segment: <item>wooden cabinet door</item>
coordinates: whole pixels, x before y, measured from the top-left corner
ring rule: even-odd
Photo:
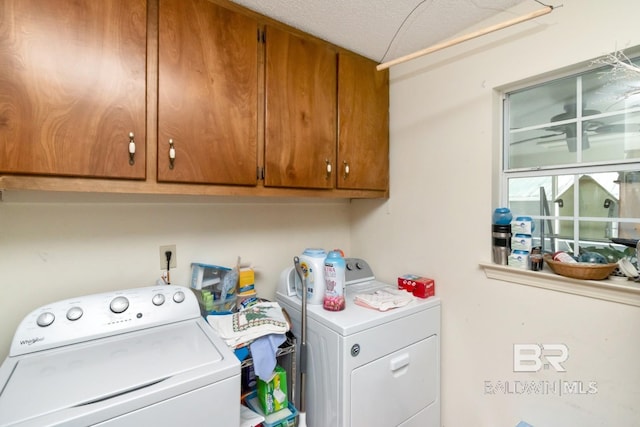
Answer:
[[[146,28],[146,0],[3,0],[0,4],[0,172],[9,173],[98,177],[145,178]],[[134,161],[129,164],[129,133],[133,133],[136,149]]]
[[[336,124],[336,103],[337,53],[328,45],[300,37],[268,25],[266,29],[265,114],[265,186],[305,188],[333,188],[335,184]]]
[[[387,190],[389,178],[389,79],[388,70],[377,71],[375,62],[362,57],[346,53],[339,55],[338,90],[338,114],[339,120],[337,179],[337,187],[342,189]]]
[[[258,25],[254,19],[226,9],[205,0],[160,0],[159,19],[158,175],[158,181],[196,183],[257,185],[257,139]],[[175,153],[175,159],[172,165],[169,156],[171,139]]]

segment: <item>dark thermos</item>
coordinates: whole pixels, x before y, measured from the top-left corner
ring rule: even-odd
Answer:
[[[504,265],[508,265],[508,258],[511,252],[511,224],[512,214],[508,208],[496,208],[492,217],[493,222],[492,227],[492,248],[493,262],[497,264]]]

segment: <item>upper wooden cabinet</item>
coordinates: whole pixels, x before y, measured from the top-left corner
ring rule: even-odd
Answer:
[[[374,62],[225,0],[3,0],[0,4],[0,188],[94,192],[344,198],[388,197],[388,118],[389,88],[388,71],[377,72]]]
[[[145,178],[146,37],[147,5],[145,0],[3,0],[0,4],[0,172],[8,173],[123,178]],[[129,161],[130,132],[135,144],[135,157]]]
[[[326,189],[335,187],[336,130],[337,122],[336,104],[337,52],[328,45],[295,35],[271,26],[266,26],[265,65],[265,163],[264,186]]]
[[[338,71],[338,120],[339,126],[338,141],[337,188],[349,189],[387,190],[389,181],[389,77],[388,70],[378,71],[374,62],[365,58],[347,53],[340,53]]]
[[[205,0],[160,0],[159,8],[158,155],[157,161],[158,181],[194,183],[256,185],[257,179],[258,33],[258,25],[255,19],[224,8]]]
[[[266,110],[265,123],[265,186],[301,188],[366,190],[387,191],[389,171],[389,135],[388,128],[389,82],[388,71],[377,71],[375,62],[354,54],[338,52],[328,44],[267,26],[266,30],[265,77]]]

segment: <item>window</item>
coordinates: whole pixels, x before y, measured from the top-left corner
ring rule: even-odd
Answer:
[[[501,198],[504,205],[509,207],[515,216],[525,215],[533,218],[536,224],[534,243],[548,252],[562,250],[576,254],[588,249],[618,258],[625,249],[629,255],[631,249],[613,242],[611,239],[640,239],[640,73],[633,70],[626,72],[618,65],[591,65],[582,72],[505,92],[503,104],[504,119],[503,123],[504,143],[501,182]],[[627,63],[636,65],[640,63],[640,58]]]

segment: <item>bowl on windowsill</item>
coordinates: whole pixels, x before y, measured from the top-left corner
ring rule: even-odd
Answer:
[[[551,270],[556,274],[571,278],[586,280],[602,280],[608,278],[611,273],[618,267],[618,263],[609,263],[605,264],[580,262],[576,263],[569,263],[554,261],[550,254],[544,254],[543,258]]]

